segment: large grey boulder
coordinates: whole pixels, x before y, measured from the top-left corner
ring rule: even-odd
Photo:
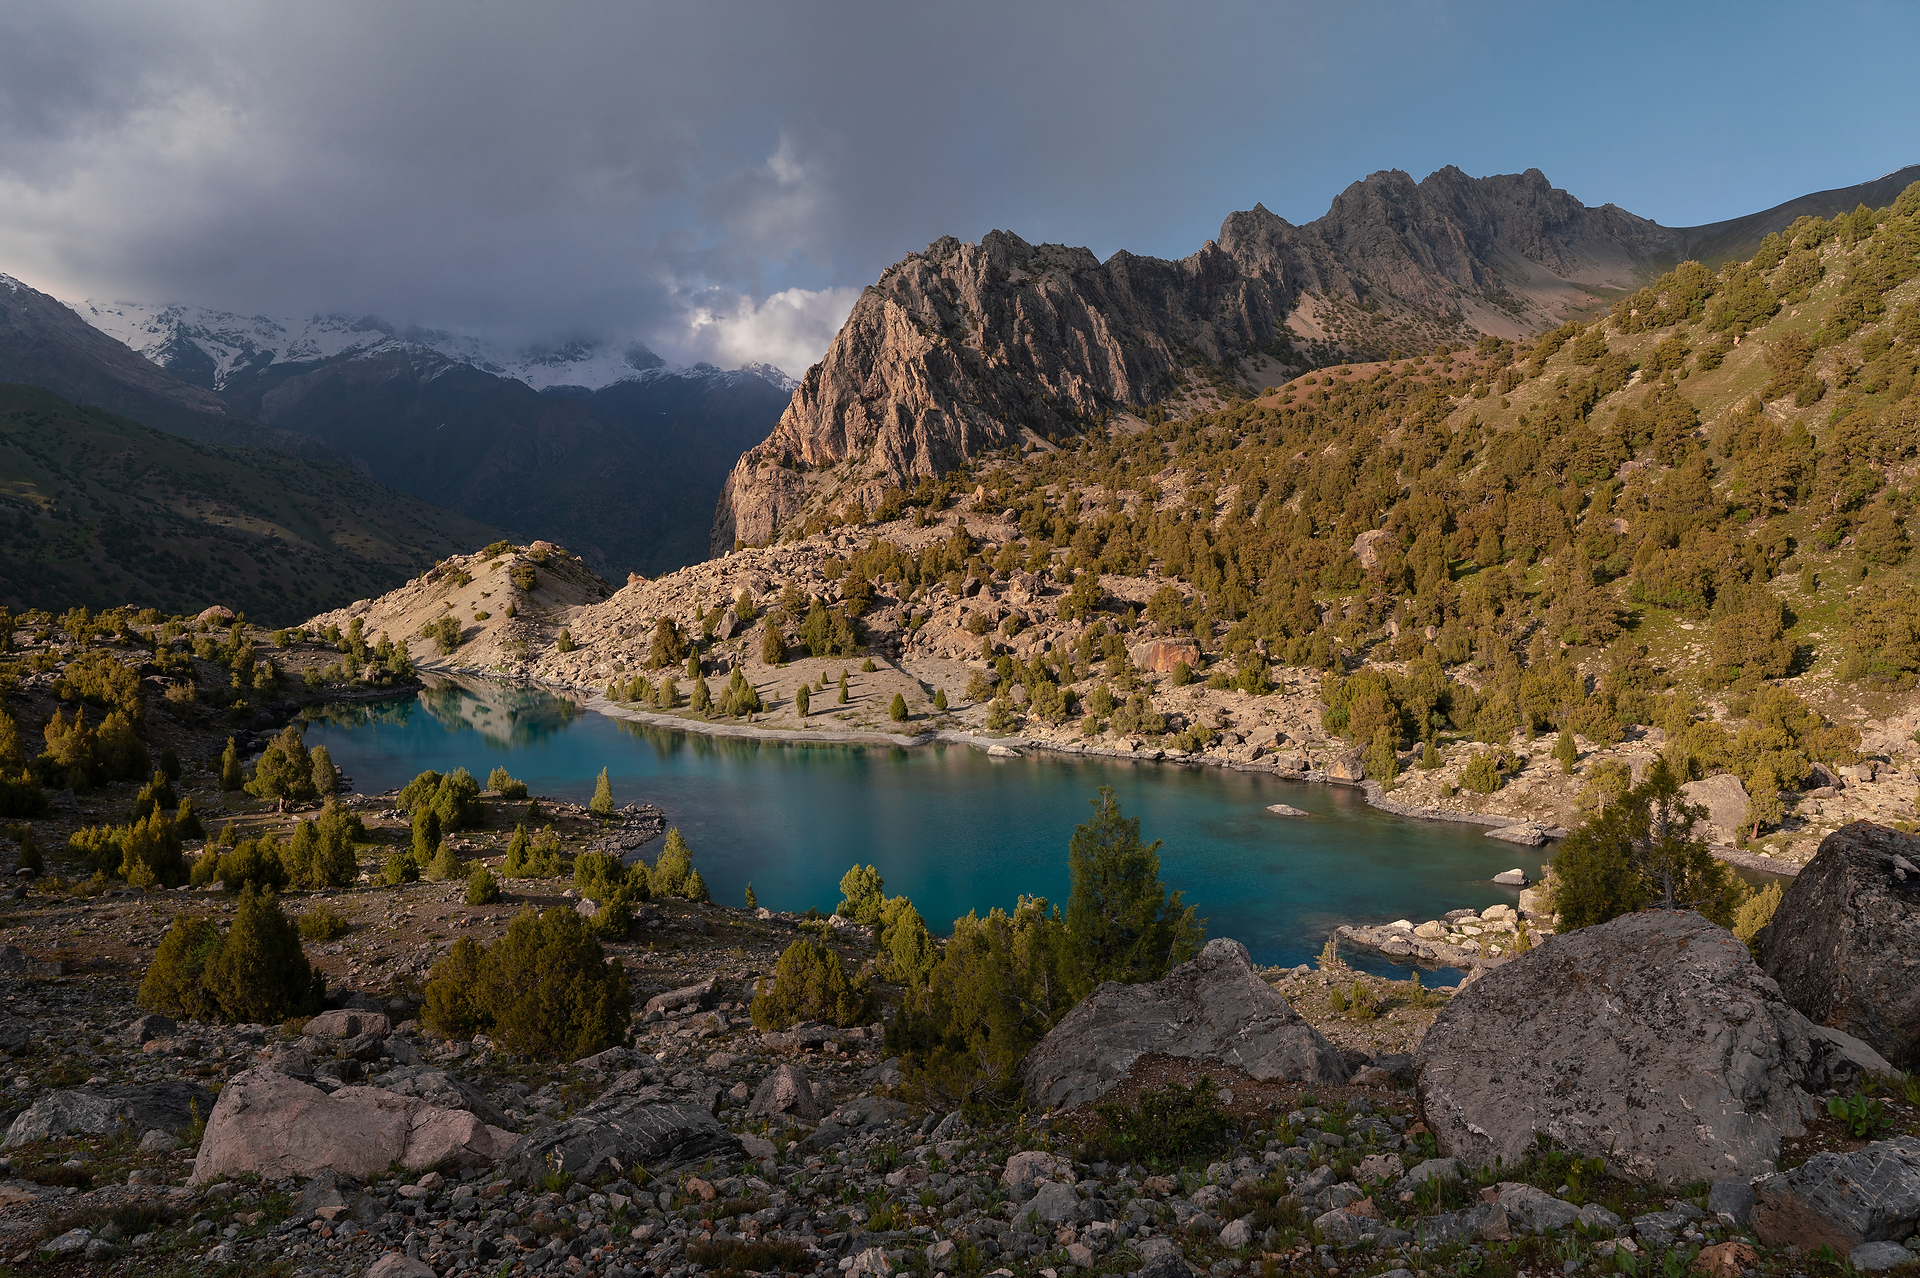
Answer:
[[[1066,1111],[1099,1098],[1123,1079],[1141,1056],[1155,1054],[1236,1068],[1256,1079],[1320,1083],[1344,1083],[1351,1074],[1337,1049],[1293,1010],[1282,996],[1260,979],[1243,944],[1217,937],[1192,960],[1173,969],[1158,983],[1136,985],[1105,982],[1072,1010],[1026,1058],[1021,1075],[1031,1104]]]
[[[659,1085],[648,1085],[597,1100],[570,1118],[549,1123],[520,1139],[502,1161],[508,1172],[527,1180],[558,1170],[588,1181],[608,1172],[624,1175],[637,1168],[720,1157],[739,1157],[742,1149],[737,1138],[721,1126],[708,1107],[680,1098]]]
[[[1549,939],[1462,989],[1441,1012],[1419,1048],[1415,1065],[1425,1117],[1444,1151],[1472,1168],[1519,1161],[1542,1132],[1573,1154],[1604,1157],[1615,1173],[1669,1184],[1773,1172],[1782,1137],[1800,1136],[1817,1103],[1809,1093],[1859,1076],[1851,1055],[1792,1008],[1732,934],[1691,911],[1647,911]]]
[[[14,1119],[0,1148],[13,1148],[29,1143],[70,1134],[111,1135],[123,1126],[142,1133],[153,1129],[174,1130],[186,1128],[194,1121],[195,1106],[203,1118],[214,1109],[214,1095],[201,1085],[169,1080],[150,1084],[55,1091],[42,1097]]]
[[[488,1167],[512,1146],[513,1134],[486,1124],[469,1111],[443,1109],[419,1099],[372,1087],[343,1087],[331,1094],[273,1070],[255,1067],[228,1080],[209,1118],[189,1183],[200,1184],[227,1176],[254,1173],[264,1178],[309,1177],[324,1169],[364,1179],[397,1163],[414,1172],[434,1168]]]
[[[1740,779],[1733,774],[1725,773],[1681,785],[1682,798],[1706,809],[1711,834],[1715,841],[1724,844],[1735,843],[1744,823],[1750,799]]]
[[[1772,1174],[1754,1182],[1751,1224],[1762,1241],[1772,1246],[1794,1245],[1806,1250],[1825,1244],[1844,1254],[1868,1242],[1902,1240],[1920,1231],[1920,1138],[1906,1136],[1872,1143],[1852,1153],[1819,1153],[1788,1172]]]
[[[1813,858],[1787,888],[1771,923],[1757,937],[1763,967],[1791,1004],[1812,1020],[1857,1036],[1895,1064],[1920,1070],[1920,839],[1858,821],[1828,835]]]

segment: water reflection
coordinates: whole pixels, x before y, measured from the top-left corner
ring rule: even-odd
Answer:
[[[1309,961],[1336,923],[1435,917],[1449,909],[1516,899],[1487,880],[1516,862],[1513,848],[1483,839],[1478,828],[1401,820],[1368,808],[1357,791],[1287,782],[1268,774],[1034,752],[1000,760],[956,744],[915,748],[706,736],[607,718],[539,688],[440,677],[414,698],[325,708],[311,716],[309,743],[324,744],[365,794],[396,789],[421,770],[463,767],[479,778],[501,765],[539,794],[584,802],[600,769],[607,768],[617,802],[654,802],[684,832],[716,901],[737,902],[750,881],[761,903],[780,909],[833,908],[842,873],[854,862],[878,867],[890,893],[910,895],[934,928],[969,911],[1011,906],[1022,892],[1064,901],[1068,891],[1066,846],[1099,786],[1111,786],[1148,839],[1161,838],[1163,876],[1209,919],[1211,934],[1236,936],[1267,964]],[[1311,813],[1305,818],[1275,818],[1265,807],[1283,801]]]
[[[490,747],[513,749],[537,744],[561,732],[586,711],[574,702],[538,688],[463,677],[423,674],[423,688],[400,699],[363,703],[335,703],[309,709],[305,718],[341,729],[359,729],[377,725],[404,726],[416,711],[422,711],[449,733],[475,733]]]

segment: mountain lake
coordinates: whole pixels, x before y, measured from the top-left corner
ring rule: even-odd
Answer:
[[[834,909],[840,876],[854,863],[877,866],[889,895],[907,894],[937,934],[968,912],[1013,907],[1022,893],[1063,904],[1069,892],[1067,844],[1101,786],[1110,786],[1147,841],[1159,839],[1162,877],[1206,920],[1207,934],[1240,939],[1262,965],[1312,963],[1335,925],[1435,918],[1448,910],[1517,902],[1518,890],[1491,883],[1491,875],[1518,865],[1535,877],[1545,853],[1485,839],[1483,826],[1400,818],[1369,807],[1358,789],[1296,782],[1261,773],[1030,751],[1005,759],[965,745],[821,745],[710,736],[614,720],[548,691],[525,685],[437,677],[415,695],[389,701],[322,707],[307,711],[306,741],[326,746],[359,793],[378,794],[402,786],[421,770],[465,768],[482,782],[496,765],[527,783],[533,794],[585,803],[603,766],[609,771],[615,802],[656,804],[685,837],[715,902],[738,905],[751,882],[760,905],[779,910]],[[1374,954],[1342,952],[1344,959],[1366,970],[1404,977],[1409,973]],[[1277,802],[1305,810],[1307,817],[1283,817],[1265,811]],[[1446,969],[1423,976],[1430,983],[1453,984],[1462,973]],[[650,864],[661,846],[658,839],[640,850]]]

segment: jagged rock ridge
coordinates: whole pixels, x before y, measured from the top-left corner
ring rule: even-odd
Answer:
[[[1376,316],[1393,323],[1378,339],[1415,347],[1491,333],[1512,337],[1547,327],[1681,257],[1687,236],[1611,206],[1589,209],[1537,171],[1475,179],[1450,166],[1417,183],[1400,171],[1377,173],[1343,191],[1325,217],[1300,228],[1260,207],[1228,216],[1218,238],[1178,263],[1120,253],[1102,264],[1087,249],[1030,243],[999,230],[973,245],[945,237],[895,265],[864,292],[821,363],[810,369],[769,439],[740,458],[720,498],[711,539],[715,552],[773,537],[811,503],[874,499],[887,487],[941,474],[967,459],[1031,436],[1054,436],[1111,409],[1145,408],[1164,400],[1196,361],[1252,373],[1275,358],[1293,369],[1361,350]],[[850,460],[858,472],[828,491],[817,472]],[[1295,340],[1318,344],[1316,354],[1296,353]]]

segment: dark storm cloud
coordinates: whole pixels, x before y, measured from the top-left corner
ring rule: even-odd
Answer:
[[[1345,183],[1382,167],[1509,172],[1535,164],[1590,203],[1611,201],[1675,225],[1744,212],[1807,189],[1859,181],[1914,159],[1912,126],[1895,102],[1915,25],[1912,10],[1861,10],[1891,35],[1839,57],[1802,47],[1801,80],[1832,74],[1818,95],[1752,95],[1751,68],[1793,19],[1745,8],[1737,31],[1669,9],[1576,15],[1537,6],[1017,5],[251,5],[9,6],[0,17],[0,268],[63,295],[187,302],[252,312],[354,311],[519,340],[638,334],[670,354],[801,364],[818,352],[854,294],[889,262],[947,232],[974,239],[996,225],[1039,239],[1176,256],[1195,250],[1228,211],[1260,201],[1298,222],[1317,216]]]

